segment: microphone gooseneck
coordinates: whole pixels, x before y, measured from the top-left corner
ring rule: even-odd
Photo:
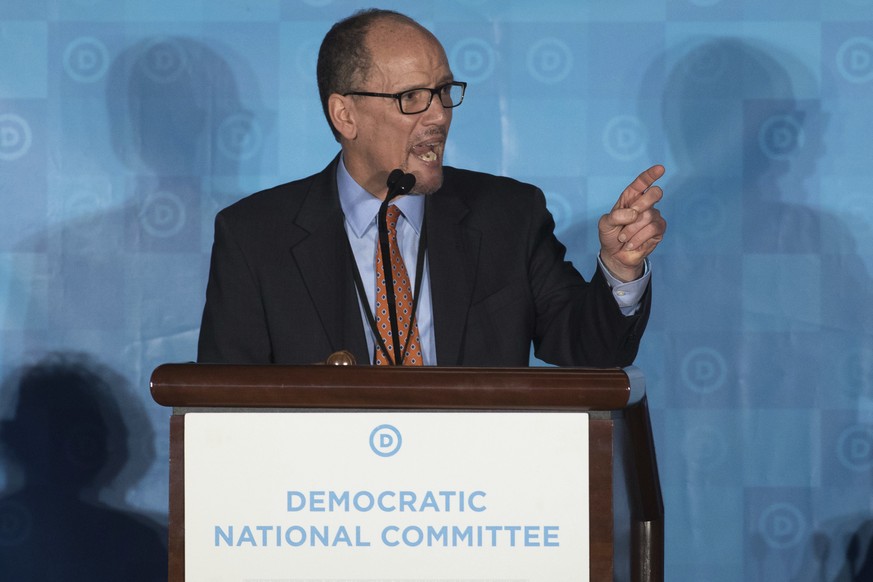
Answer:
[[[405,173],[399,169],[395,169],[389,175],[387,182],[388,191],[378,213],[378,228],[380,249],[386,281],[387,300],[389,311],[389,318],[392,332],[393,358],[387,351],[386,346],[381,346],[388,360],[394,365],[402,364],[404,356],[398,331],[398,323],[393,280],[393,271],[391,263],[389,240],[387,225],[387,212],[389,203],[393,198],[410,192],[415,185],[416,179],[412,173]]]

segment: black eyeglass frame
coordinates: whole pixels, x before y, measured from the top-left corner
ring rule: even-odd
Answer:
[[[453,108],[458,106],[463,102],[465,94],[467,83],[459,81],[453,81],[434,88],[423,87],[411,89],[397,93],[382,93],[358,91],[351,91],[343,94],[343,96],[363,96],[389,98],[396,99],[398,103],[401,113],[408,115],[413,115],[422,113],[428,110],[435,95],[439,96],[442,91],[447,87],[454,86],[461,88],[461,94],[458,103],[454,104],[446,105],[440,97],[440,102],[444,108]],[[403,108],[402,96],[417,91],[430,91],[430,96],[426,105],[423,109],[413,112],[406,112]]]

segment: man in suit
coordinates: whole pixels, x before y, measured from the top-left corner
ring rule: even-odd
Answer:
[[[629,365],[635,357],[651,305],[647,257],[662,239],[666,224],[655,207],[663,192],[653,184],[665,171],[656,165],[636,177],[598,224],[601,250],[595,275],[589,283],[564,258],[565,249],[553,235],[554,224],[540,189],[514,180],[442,166],[453,107],[461,104],[465,86],[453,78],[443,47],[431,33],[404,14],[369,9],[337,23],[325,37],[318,57],[318,84],[325,115],[341,148],[340,154],[319,174],[249,196],[219,213],[198,353],[200,362],[257,363],[316,363],[338,350],[350,350],[359,363],[375,362],[386,341],[380,339],[376,293],[377,217],[390,172],[397,168],[416,177],[411,193],[391,201],[400,211],[395,234],[415,298],[414,335],[421,356],[411,359],[428,365],[527,366],[532,342],[540,359],[558,365],[607,367]],[[388,363],[410,363],[404,350]]]

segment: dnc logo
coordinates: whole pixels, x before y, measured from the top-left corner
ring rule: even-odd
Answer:
[[[397,428],[389,424],[381,424],[372,430],[369,441],[371,450],[377,455],[381,457],[389,457],[394,455],[400,450],[402,443],[402,438],[401,434]]]

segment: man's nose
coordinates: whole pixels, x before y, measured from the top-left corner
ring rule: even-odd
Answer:
[[[445,107],[442,102],[439,96],[434,95],[427,109],[422,114],[428,122],[433,123],[443,122],[451,117],[451,107]]]

